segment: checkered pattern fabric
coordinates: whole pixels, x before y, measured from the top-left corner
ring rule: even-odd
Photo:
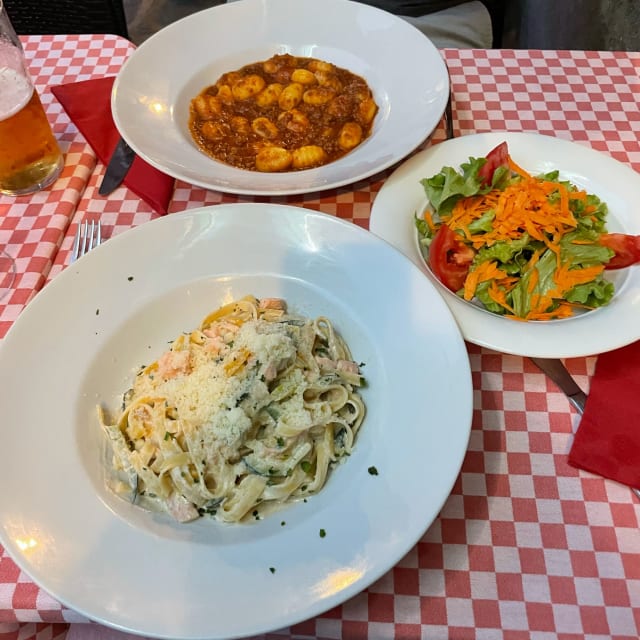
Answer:
[[[395,567],[358,596],[312,620],[262,636],[259,640],[306,639],[553,640],[638,640],[640,630],[640,506],[628,488],[567,466],[566,456],[578,418],[563,395],[528,360],[468,345],[474,388],[474,409],[471,437],[461,473],[438,518],[420,540]],[[533,131],[573,140],[599,150],[640,171],[640,53],[502,50],[443,50],[452,80],[454,122],[457,135],[494,130]],[[63,178],[49,191],[24,199],[0,199],[0,240],[18,260],[19,281],[11,296],[0,304],[0,329],[5,332],[34,293],[67,265],[76,223],[91,213],[101,217],[108,238],[157,216],[124,186],[107,199],[96,194],[104,169],[46,90],[46,85],[114,73],[133,48],[126,41],[110,36],[27,37],[25,44],[56,131],[68,154]],[[64,636],[69,623],[84,620],[43,592],[2,552],[0,556],[0,640],[56,640]],[[282,198],[248,198],[208,191],[177,182],[171,213],[205,205],[242,201],[278,201],[324,211],[367,227],[371,203],[391,169],[366,181],[328,192]],[[594,369],[595,358],[568,359],[567,368],[586,391]],[[445,139],[440,125],[426,145]],[[104,638],[123,638],[121,634],[104,629]]]
[[[53,85],[116,74],[134,47],[131,43],[115,36],[97,36],[79,35],[68,38],[57,36],[31,36],[22,39],[31,74],[65,158],[65,165],[61,176],[53,186],[32,196],[12,197],[0,195],[0,244],[15,261],[17,276],[15,285],[9,295],[0,301],[0,338],[4,336],[25,305],[45,283],[59,249],[83,195],[88,181],[96,169],[96,156],[81,136],[49,89]]]

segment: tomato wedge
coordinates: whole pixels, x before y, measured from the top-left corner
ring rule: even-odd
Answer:
[[[640,236],[629,235],[618,233],[613,233],[609,234],[603,234],[598,241],[603,245],[613,250],[615,254],[606,265],[604,269],[611,270],[624,268],[640,262]]]
[[[600,239],[601,244],[613,250],[615,254],[607,264],[605,268],[611,270],[624,268],[640,262],[640,236],[615,233],[602,235]],[[495,171],[499,166],[509,166],[509,155],[507,142],[503,141],[487,154],[485,164],[478,170],[478,176],[484,185],[491,185]]]
[[[464,285],[470,266],[475,254],[474,250],[463,242],[461,238],[445,224],[442,224],[435,234],[429,247],[428,262],[433,273],[447,288],[454,292],[459,291]]]
[[[491,185],[492,179],[496,169],[501,166],[508,166],[509,156],[507,141],[501,143],[487,154],[485,163],[478,171],[478,176],[484,185]]]

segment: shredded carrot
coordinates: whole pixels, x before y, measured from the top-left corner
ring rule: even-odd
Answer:
[[[530,174],[527,172],[514,162],[512,158],[508,155],[508,164],[510,169],[515,173],[525,178],[531,178]]]
[[[565,265],[560,265],[556,270],[554,276],[554,281],[557,286],[549,295],[558,298],[563,298],[567,292],[577,285],[587,283],[592,281],[604,271],[604,265],[598,265],[577,269],[572,269]]]
[[[423,216],[424,219],[427,225],[432,232],[436,230],[436,225],[429,209],[425,209]]]
[[[531,312],[525,316],[524,320],[535,320],[537,321],[566,318],[572,316],[574,312],[573,306],[563,301],[557,308],[552,311],[544,312]]]
[[[501,191],[495,190],[484,195],[459,199],[446,223],[451,229],[461,231],[476,249],[494,244],[499,241],[508,241],[516,239],[525,231],[533,238],[542,240],[546,237],[560,237],[577,226],[577,222],[569,207],[569,199],[567,190],[563,185],[534,178],[524,178]],[[495,214],[492,232],[472,234],[469,229],[469,225],[490,210],[494,210]],[[559,197],[550,201],[549,196],[555,192]]]
[[[530,176],[509,157],[508,163],[510,170],[521,178],[502,190],[493,190],[486,194],[462,198],[457,201],[450,215],[443,220],[452,230],[463,234],[465,238],[476,250],[493,245],[498,242],[518,240],[525,232],[532,238],[541,242],[556,255],[556,268],[553,275],[554,289],[542,295],[536,291],[539,281],[539,271],[535,268],[543,250],[535,253],[530,260],[526,270],[530,275],[528,286],[530,310],[525,319],[532,320],[543,320],[571,316],[576,306],[564,301],[565,296],[574,286],[591,281],[603,272],[604,265],[586,268],[574,268],[560,262],[560,241],[563,236],[577,227],[578,223],[570,207],[572,200],[586,201],[586,191],[570,189],[564,184]],[[518,278],[509,276],[493,261],[487,261],[469,271],[463,289],[464,300],[470,300],[475,296],[478,285],[486,281],[491,281],[488,291],[489,297],[497,304],[503,307],[508,317],[517,317],[514,310],[507,302],[507,295],[518,282]],[[489,212],[493,213],[491,231],[471,232],[472,224]],[[584,207],[584,215],[590,215],[596,208],[590,205]],[[433,220],[425,214],[425,219],[430,227]]]
[[[450,217],[446,218],[446,224],[454,230],[458,230],[462,231],[467,239],[471,240],[472,236],[468,228],[471,223],[478,219],[488,211],[493,209],[497,206],[501,191],[494,190],[485,195],[473,196],[459,200],[452,212]]]
[[[495,280],[490,283],[488,291],[489,296],[493,302],[501,306],[510,314],[516,315],[514,309],[507,303],[506,296],[506,290],[498,285],[498,284]]]
[[[594,240],[574,238],[576,239],[571,240],[570,244],[575,245],[591,245],[595,242],[593,241]]]
[[[483,263],[482,263],[475,269],[471,270],[464,283],[464,299],[469,300],[473,299],[477,286],[482,282],[489,280],[494,280],[503,278],[507,275],[503,270],[499,269],[495,261],[488,261]]]
[[[529,260],[527,267],[528,270],[532,269],[536,265],[539,260],[541,254],[542,253],[538,250],[533,253],[533,254]]]

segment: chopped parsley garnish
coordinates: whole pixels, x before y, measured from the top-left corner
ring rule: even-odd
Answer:
[[[376,467],[374,466],[370,466],[368,469],[368,473],[371,475],[378,475],[378,471]]]
[[[276,571],[277,570],[273,567],[270,567],[269,570],[273,575]]]
[[[320,537],[322,538],[326,537],[326,533],[325,529],[321,528],[319,532]]]

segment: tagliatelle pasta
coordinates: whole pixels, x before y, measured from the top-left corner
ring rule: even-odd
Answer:
[[[165,354],[137,374],[132,388],[125,393],[122,411],[111,421],[99,406],[99,418],[113,450],[112,489],[144,505],[164,509],[180,523],[208,514],[226,522],[238,522],[264,505],[280,504],[318,492],[325,484],[330,468],[350,453],[366,411],[357,389],[363,381],[358,364],[354,362],[345,341],[337,334],[330,320],[322,316],[314,319],[288,314],[284,299],[257,299],[250,295],[219,308],[205,318],[196,330],[178,337]]]
[[[192,137],[201,150],[217,160],[239,168],[264,172],[277,172],[307,169],[323,165],[338,159],[358,146],[370,135],[378,107],[366,82],[362,77],[328,62],[312,58],[281,54],[224,74],[212,85],[205,88],[191,101],[189,126]]]

